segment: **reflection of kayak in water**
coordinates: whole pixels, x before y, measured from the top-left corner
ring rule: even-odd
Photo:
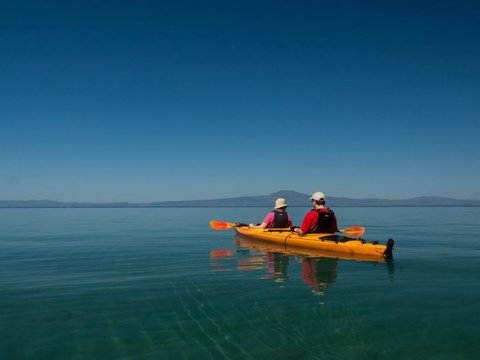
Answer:
[[[301,235],[286,229],[256,229],[245,226],[238,226],[234,229],[243,236],[252,239],[261,240],[269,243],[268,247],[276,245],[284,250],[268,250],[271,251],[291,251],[300,254],[305,254],[308,252],[320,252],[319,256],[361,260],[378,261],[392,256],[393,246],[394,242],[390,238],[386,245],[378,244],[378,242],[367,242],[362,239],[355,239],[344,236],[340,236],[332,234],[313,234]]]
[[[337,274],[337,265],[339,258],[374,261],[381,262],[385,260],[381,257],[374,257],[366,255],[355,257],[340,253],[322,251],[306,249],[287,248],[281,245],[244,237],[245,236],[236,236],[234,239],[237,247],[245,249],[253,250],[254,253],[259,252],[264,253],[268,264],[268,274],[267,278],[272,279],[276,282],[285,282],[288,278],[287,272],[290,256],[294,256],[301,264],[301,277],[303,281],[311,290],[314,295],[323,295],[326,288],[331,284],[336,282]]]

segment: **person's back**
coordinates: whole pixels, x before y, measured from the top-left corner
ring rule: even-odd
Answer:
[[[300,227],[293,230],[300,234],[315,233],[334,233],[339,231],[337,226],[337,222],[336,217],[333,211],[325,206],[325,196],[322,192],[317,192],[312,195],[311,199],[313,208],[305,216]]]
[[[275,206],[273,211],[269,212],[265,217],[262,223],[258,225],[254,224],[249,224],[250,227],[255,228],[287,228],[291,226],[292,222],[290,215],[286,212],[287,204],[284,198],[278,198],[275,202]]]
[[[321,208],[310,210],[317,213],[315,226],[309,230],[309,233],[331,233],[335,232],[336,222],[335,215],[333,211],[328,208],[325,207]],[[313,219],[313,223],[315,223],[315,216]]]
[[[273,221],[271,222],[271,226],[267,226],[267,227],[276,228],[286,228],[290,226],[289,223],[289,216],[287,212],[282,208],[278,209],[276,209],[272,211],[273,215]]]

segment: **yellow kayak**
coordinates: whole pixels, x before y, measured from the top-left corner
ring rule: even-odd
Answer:
[[[249,237],[243,235],[237,234],[234,239],[235,243],[238,247],[257,250],[264,253],[273,252],[296,256],[305,256],[313,258],[331,258],[345,260],[365,261],[382,263],[386,261],[386,258],[377,254],[354,254],[350,253],[324,250],[293,246],[287,246]],[[221,250],[215,250],[215,252],[224,252],[228,250],[223,249]]]
[[[389,239],[386,245],[380,244],[377,242],[367,242],[362,239],[357,239],[331,234],[311,234],[301,235],[288,229],[257,229],[246,226],[236,226],[235,229],[237,233],[248,238],[257,239],[281,245],[285,247],[289,247],[310,249],[355,255],[366,255],[375,256],[383,258],[391,258],[393,254],[393,247],[394,243],[393,239]]]

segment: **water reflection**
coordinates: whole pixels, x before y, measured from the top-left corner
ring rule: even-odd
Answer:
[[[335,282],[337,277],[337,272],[338,258],[313,258],[305,256],[300,256],[300,260],[302,267],[302,271],[301,275],[304,283],[308,285],[314,294],[318,295],[322,295],[324,291],[328,286],[330,284]]]
[[[323,295],[328,286],[336,282],[337,276],[338,259],[375,262],[386,262],[389,276],[392,281],[395,271],[393,263],[377,256],[363,255],[357,255],[324,251],[294,248],[247,238],[237,236],[233,239],[237,249],[220,249],[212,250],[210,254],[212,271],[228,271],[234,269],[239,271],[266,270],[260,278],[272,280],[281,284],[289,279],[288,270],[292,260],[296,260],[301,265],[301,278],[304,284],[309,287],[314,295]]]
[[[288,278],[288,268],[290,257],[284,254],[272,252],[266,252],[265,256],[267,267],[267,274],[264,278],[268,279],[272,279],[276,282],[285,282]]]

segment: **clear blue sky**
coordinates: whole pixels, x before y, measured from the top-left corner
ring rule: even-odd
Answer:
[[[283,189],[309,193],[320,190],[331,196],[392,198],[399,199],[427,195],[480,199],[480,42],[479,3],[475,1],[257,1],[141,1],[40,1],[0,1],[0,199],[48,199],[64,201],[151,201],[200,199],[266,194]]]

